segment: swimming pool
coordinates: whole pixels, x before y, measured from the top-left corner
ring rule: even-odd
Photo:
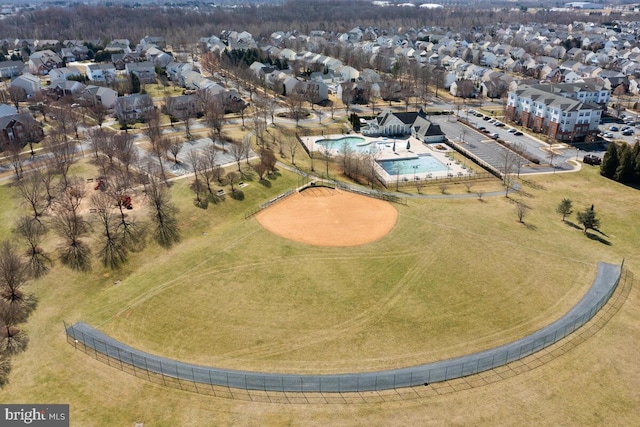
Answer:
[[[342,151],[345,144],[351,150],[361,152],[374,152],[378,150],[376,143],[367,142],[364,138],[360,137],[347,136],[335,139],[325,139],[317,140],[316,143],[321,146],[337,152]]]
[[[421,155],[416,158],[404,159],[381,160],[376,162],[390,175],[396,175],[441,172],[447,171],[448,167],[443,163],[431,155],[425,154],[427,155]]]

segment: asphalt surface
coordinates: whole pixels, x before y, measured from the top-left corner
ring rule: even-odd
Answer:
[[[191,382],[243,389],[285,392],[351,392],[381,390],[415,386],[454,379],[492,369],[526,357],[560,340],[590,320],[608,300],[617,287],[621,272],[621,266],[599,262],[598,272],[590,289],[574,307],[558,320],[532,334],[502,346],[463,356],[412,367],[374,372],[325,375],[306,375],[267,373],[223,369],[189,364],[143,352],[128,346],[106,335],[85,323],[79,322],[66,328],[67,335],[73,344],[81,343],[94,350],[97,359],[99,353],[126,364],[167,377]]]

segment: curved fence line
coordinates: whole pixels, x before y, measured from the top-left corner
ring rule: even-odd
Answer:
[[[105,357],[108,363],[120,364],[121,370],[126,365],[131,367],[135,375],[136,369],[146,372],[149,380],[167,385],[176,384],[183,388],[181,381],[187,383],[198,391],[198,386],[219,386],[238,389],[267,391],[311,393],[315,392],[326,393],[358,392],[394,389],[446,381],[471,375],[499,367],[529,356],[559,341],[586,323],[604,306],[616,289],[620,280],[623,266],[599,262],[598,272],[590,289],[576,305],[558,320],[532,334],[507,344],[490,349],[455,358],[412,367],[374,372],[324,375],[281,374],[240,371],[194,365],[145,353],[119,342],[82,322],[65,327],[68,342],[95,353],[96,358]]]

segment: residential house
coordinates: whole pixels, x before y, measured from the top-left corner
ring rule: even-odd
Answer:
[[[114,107],[119,94],[114,90],[110,88],[100,86],[88,85],[84,90],[81,96],[82,99],[86,101],[90,105],[95,105],[102,104],[105,108],[110,109]]]
[[[168,97],[165,106],[166,113],[173,117],[183,120],[183,119],[196,117],[203,112],[201,98],[196,95],[181,95],[183,96]]]
[[[76,45],[62,48],[60,52],[60,56],[64,59],[66,63],[85,60],[88,59],[89,53],[89,48],[83,44],[81,45]]]
[[[253,49],[257,48],[257,45],[251,34],[245,31],[240,33],[233,31],[227,36],[228,45],[227,49],[232,50],[242,50]]]
[[[331,70],[338,73],[344,82],[357,80],[360,74],[359,71],[352,67],[344,65],[334,68],[331,65],[331,60],[326,66]]]
[[[169,54],[165,52],[154,46],[150,46],[141,53],[146,59],[148,61],[159,67],[164,68],[171,62],[173,61],[173,57]]]
[[[74,67],[64,67],[60,68],[54,69],[49,72],[49,81],[51,82],[59,80],[66,80],[70,77],[77,76],[81,76],[80,70]]]
[[[191,63],[175,62],[170,62],[166,68],[167,75],[172,82],[178,82],[182,74],[188,71],[193,71],[193,67]]]
[[[452,96],[466,98],[475,98],[477,94],[476,95],[476,90],[475,85],[473,81],[469,79],[462,79],[452,83],[449,89],[449,91]]]
[[[31,54],[28,63],[29,70],[32,74],[39,75],[44,75],[48,74],[50,70],[62,67],[63,65],[63,60],[57,54],[50,50],[43,50]]]
[[[113,64],[105,63],[95,63],[87,65],[86,70],[86,74],[88,79],[93,82],[99,82],[110,83],[116,80],[116,68]]]
[[[17,144],[23,146],[30,142],[39,142],[45,136],[41,125],[28,113],[22,113],[0,117],[0,151],[4,150],[10,145]]]
[[[517,90],[509,93],[505,115],[507,119],[520,124],[537,132],[546,134],[550,138],[568,142],[581,140],[599,133],[598,127],[603,111],[603,107],[592,102],[584,102],[578,99],[586,97],[584,96],[575,97],[576,92],[557,90],[554,86],[569,86],[565,85],[520,85]]]
[[[41,91],[41,83],[38,77],[28,73],[26,73],[17,77],[11,81],[10,86],[13,87],[19,87],[25,90],[25,92],[28,97],[32,96]]]
[[[142,58],[138,52],[130,52],[128,53],[116,53],[111,55],[111,61],[117,70],[121,71],[125,70],[126,64],[133,63],[141,62],[145,59]]]
[[[5,104],[0,104],[0,117],[3,117],[11,115],[17,114],[17,111],[15,107]]]
[[[155,65],[150,62],[146,61],[144,62],[136,63],[132,63],[126,64],[125,69],[127,72],[136,75],[140,81],[141,84],[150,84],[155,83],[156,79]]]
[[[148,44],[154,45],[161,49],[165,49],[166,47],[166,41],[164,37],[158,36],[145,36],[144,38],[140,40],[140,45],[150,45]]]
[[[47,91],[55,93],[58,97],[78,95],[85,89],[85,85],[77,81],[67,80],[55,80],[47,87]]]
[[[128,39],[114,39],[105,46],[104,51],[107,52],[117,52],[130,53],[131,51],[130,47],[130,43]]]
[[[24,63],[20,61],[0,61],[0,79],[9,78],[15,77],[20,75],[25,67]]]
[[[149,112],[153,110],[154,108],[153,102],[150,96],[146,94],[133,94],[117,98],[115,104],[115,110],[117,118],[121,122],[128,123],[143,120]]]

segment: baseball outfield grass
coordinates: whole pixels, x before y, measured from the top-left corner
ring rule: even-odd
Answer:
[[[597,261],[619,263],[623,258],[633,274],[639,261],[638,191],[601,178],[595,169],[589,167],[577,173],[538,176],[524,179],[521,193],[482,199],[411,199],[407,205],[398,205],[398,223],[389,235],[369,245],[347,248],[315,247],[285,240],[262,229],[255,219],[244,220],[244,213],[259,203],[296,185],[297,178],[283,171],[267,188],[254,181],[244,188],[245,201],[227,200],[204,211],[194,207],[185,181],[177,182],[170,190],[179,209],[183,241],[168,251],[151,245],[116,273],[102,268],[96,262],[91,273],[75,273],[57,264],[50,274],[28,287],[41,301],[26,325],[31,341],[27,351],[14,358],[9,385],[0,391],[0,402],[70,403],[73,426],[132,426],[136,421],[148,426],[277,425],[603,425],[631,425],[640,422],[639,370],[634,353],[640,345],[640,309],[635,286],[621,310],[593,337],[562,356],[534,370],[484,387],[425,398],[376,403],[287,405],[215,398],[164,387],[129,375],[92,359],[66,343],[62,323],[82,320],[141,350],[200,364],[247,370],[311,373],[367,371],[424,363],[491,347],[521,337],[557,319],[579,300],[595,277]],[[565,197],[572,199],[576,211],[594,204],[602,223],[601,233],[591,239],[573,225],[575,214],[564,224],[554,208]],[[10,223],[20,208],[7,185],[0,187],[3,222],[0,233],[9,239]],[[520,224],[516,214],[515,199],[531,207]]]

